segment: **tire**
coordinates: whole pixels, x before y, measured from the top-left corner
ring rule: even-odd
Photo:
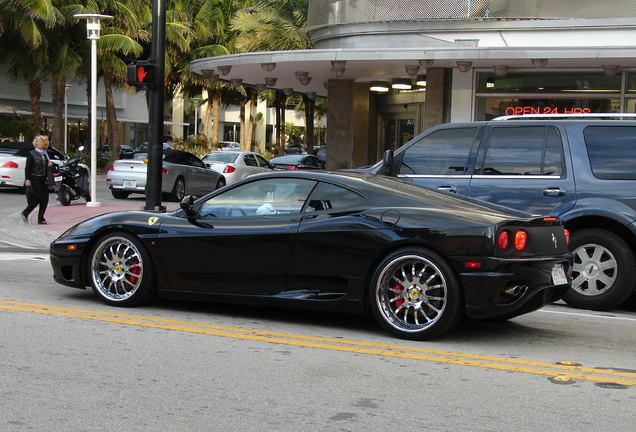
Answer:
[[[88,193],[84,195],[84,198],[87,203],[91,201],[91,197],[90,193]]]
[[[572,233],[570,245],[574,258],[572,277],[572,286],[562,299],[569,305],[578,308],[603,311],[617,307],[627,300],[634,291],[636,283],[636,261],[633,251],[625,241],[615,234],[609,231],[600,229],[583,229]]]
[[[129,192],[113,189],[111,189],[111,193],[114,198],[117,199],[127,199],[130,194]]]
[[[60,188],[57,193],[58,199],[60,203],[64,206],[69,206],[71,202],[71,198],[70,193],[67,187],[60,187]]]
[[[221,177],[218,181],[215,189],[219,189],[227,185],[225,178],[223,177]]]
[[[399,338],[415,340],[427,340],[443,334],[454,328],[464,315],[463,306],[463,297],[458,278],[448,263],[437,253],[423,249],[409,249],[395,251],[380,262],[370,282],[369,291],[369,298],[371,309],[375,318],[383,328]]]
[[[181,176],[175,182],[171,193],[168,200],[179,202],[185,197],[186,186],[185,181]]]
[[[88,261],[91,285],[95,293],[106,303],[113,306],[134,306],[148,301],[155,295],[156,277],[154,267],[149,254],[138,239],[126,233],[110,233],[99,239],[91,251]]]

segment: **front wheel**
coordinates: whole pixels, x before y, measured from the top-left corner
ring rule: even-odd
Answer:
[[[137,238],[125,233],[110,233],[101,238],[92,249],[88,260],[92,288],[107,304],[115,306],[133,306],[147,301],[155,295],[156,278],[154,267],[149,254]]]
[[[58,191],[57,194],[59,202],[64,206],[69,206],[71,202],[71,198],[70,193],[67,187],[63,186],[61,186]]]
[[[422,249],[401,249],[389,255],[378,265],[370,284],[370,306],[375,317],[383,328],[400,338],[416,340],[425,340],[433,338],[449,331],[456,326],[463,316],[463,298],[459,281],[452,269],[441,256],[434,252]]]
[[[596,310],[606,310],[614,308],[625,302],[634,291],[636,283],[636,260],[633,251],[625,241],[615,234],[609,231],[601,229],[583,229],[572,233],[570,245],[574,258],[572,273],[572,286],[562,299],[572,307]]]

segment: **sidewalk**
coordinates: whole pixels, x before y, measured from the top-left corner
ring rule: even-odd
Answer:
[[[19,212],[15,214],[14,223],[5,223],[2,228],[3,236],[12,238],[14,243],[28,247],[43,248],[48,248],[50,242],[68,229],[76,224],[93,216],[106,213],[121,211],[140,211],[144,204],[143,200],[124,200],[120,203],[102,203],[97,207],[89,207],[83,199],[73,202],[68,206],[64,206],[55,200],[51,194],[51,199],[45,215],[48,224],[44,225],[37,225],[37,207],[31,215],[29,224],[24,224],[20,218]],[[178,207],[178,203],[162,203],[167,207],[167,211],[175,211]]]

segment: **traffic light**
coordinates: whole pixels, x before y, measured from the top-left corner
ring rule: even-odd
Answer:
[[[154,61],[148,60],[139,60],[132,63],[127,66],[127,76],[126,81],[130,86],[143,87],[148,87],[155,84],[156,76],[156,66]]]

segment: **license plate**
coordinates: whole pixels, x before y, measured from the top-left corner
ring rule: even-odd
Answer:
[[[55,176],[54,180],[57,182],[61,182],[63,178],[62,176]]]
[[[130,181],[124,180],[123,185],[124,188],[136,188],[136,181]]]
[[[552,280],[554,285],[563,285],[568,283],[568,279],[567,278],[562,264],[557,264],[553,266],[552,271]]]

